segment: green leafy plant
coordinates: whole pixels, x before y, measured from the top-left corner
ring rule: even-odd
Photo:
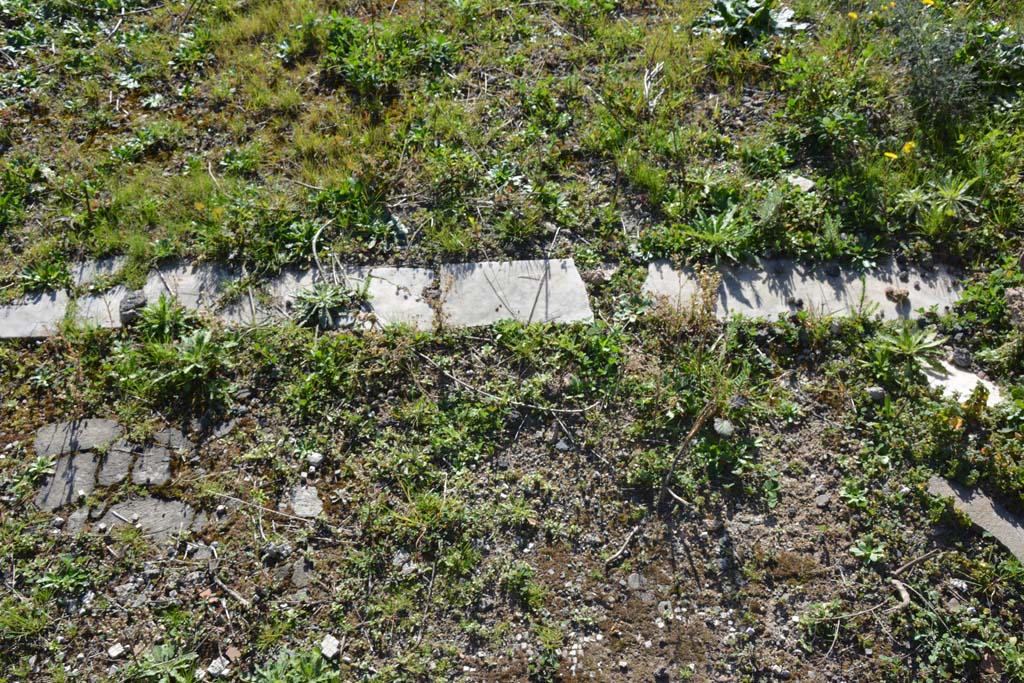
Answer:
[[[315,652],[302,653],[284,652],[269,664],[264,667],[258,668],[255,676],[251,679],[253,683],[334,683],[341,680],[340,674],[329,665],[319,653]]]
[[[330,330],[352,322],[351,316],[365,299],[365,293],[355,290],[343,283],[321,281],[316,283],[310,288],[302,291],[297,295],[294,306],[293,318],[301,325],[313,327],[319,330]]]
[[[850,553],[855,557],[869,564],[873,564],[879,562],[886,557],[885,543],[877,540],[873,534],[869,533],[862,536],[857,541],[850,549]]]
[[[197,654],[190,652],[181,653],[172,642],[155,646],[142,657],[133,662],[125,673],[125,680],[131,683],[193,683],[195,679]]]
[[[776,0],[714,0],[712,5],[693,25],[694,34],[713,33],[722,35],[726,42],[735,45],[750,45],[777,33],[806,29],[806,24],[792,22],[793,12],[787,9],[776,9]]]
[[[918,370],[930,370],[938,372],[942,372],[941,360],[942,356],[942,348],[948,339],[941,336],[933,330],[922,329],[911,323],[906,323],[899,326],[894,333],[880,333],[877,338],[877,343],[880,349],[887,353],[896,363]]]

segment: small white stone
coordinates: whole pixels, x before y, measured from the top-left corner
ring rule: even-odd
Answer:
[[[112,659],[116,659],[121,657],[125,651],[124,646],[120,643],[116,643],[109,647],[107,652],[108,656]]]
[[[229,668],[230,662],[226,657],[220,656],[211,662],[206,671],[209,675],[225,677],[229,675]]]
[[[326,634],[322,640],[320,646],[321,653],[326,659],[331,660],[335,658],[338,654],[340,649],[340,642],[337,638],[330,634]]]

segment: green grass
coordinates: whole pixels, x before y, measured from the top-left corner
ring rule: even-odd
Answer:
[[[348,263],[418,264],[461,259],[572,256],[583,269],[618,264],[612,279],[590,286],[598,323],[572,326],[498,324],[479,330],[330,331],[361,304],[359,290],[309,290],[293,323],[250,330],[227,329],[164,300],[151,303],[136,326],[122,331],[67,328],[51,340],[0,345],[0,554],[8,587],[0,613],[0,681],[34,677],[32,661],[50,661],[58,678],[74,652],[88,652],[81,677],[108,675],[98,640],[139,636],[155,646],[120,670],[126,681],[188,681],[233,642],[244,652],[237,669],[252,680],[453,680],[471,653],[522,653],[516,680],[555,681],[569,677],[561,651],[578,635],[650,626],[653,608],[638,619],[604,597],[632,572],[661,567],[674,600],[691,600],[693,610],[732,608],[738,625],[770,623],[763,605],[786,605],[808,659],[874,680],[936,680],[1021,674],[1021,564],[922,491],[931,473],[980,487],[1014,512],[1024,513],[1024,343],[1007,310],[1005,289],[1022,285],[1021,244],[1021,9],[1006,3],[899,0],[888,9],[860,3],[792,2],[799,29],[755,6],[755,22],[730,22],[725,1],[498,3],[492,2],[328,3],[315,0],[185,3],[0,0],[0,162],[0,298],[67,285],[78,258],[124,253],[131,282],[158,262],[180,256],[239,266],[253,281],[332,253]],[[135,579],[155,551],[140,535],[57,537],[47,516],[24,513],[51,463],[34,458],[30,435],[46,421],[115,415],[136,434],[236,418],[235,430],[179,463],[163,495],[184,499],[212,516],[226,495],[246,501],[214,525],[220,577],[250,603],[210,588],[208,562],[176,555],[153,581],[155,595],[179,594],[122,622],[113,589]],[[707,265],[767,255],[868,264],[895,255],[914,261],[951,260],[967,266],[967,292],[955,311],[906,328],[863,315],[840,321],[798,314],[775,321],[716,322],[705,307],[683,314],[639,295],[646,260],[660,256]],[[814,526],[804,508],[792,519],[795,491],[814,474],[832,494],[833,525],[814,531],[830,561],[765,544],[741,558],[708,537],[709,520],[774,519],[783,531]],[[943,401],[920,374],[950,344],[965,348],[1010,397],[990,410],[981,395]],[[704,652],[676,651],[679,671],[718,677],[726,660],[737,675],[758,681],[780,652],[769,637],[740,642],[744,656],[685,633]],[[310,525],[274,513],[304,471],[320,488],[328,508]],[[300,557],[310,557],[319,572],[309,604],[293,597],[278,576]],[[894,611],[892,571],[941,544],[943,551],[903,574],[912,604]],[[734,426],[734,437],[708,423],[681,454],[679,445],[706,404]],[[650,520],[621,568],[606,575],[605,562],[640,519]],[[325,632],[346,640],[345,659],[328,663],[316,651]],[[274,567],[260,559],[267,543],[288,543],[293,554]],[[814,180],[813,193],[792,187],[789,174]],[[726,586],[733,559],[747,582]],[[140,489],[97,493],[102,504]],[[310,474],[307,457],[315,450],[324,462]]]
[[[0,277],[8,293],[61,284],[60,263],[85,255],[124,253],[142,265],[176,254],[236,263],[262,274],[311,259],[311,235],[323,227],[318,247],[351,260],[411,262],[522,256],[593,251],[604,261],[622,261],[637,253],[696,261],[770,254],[863,260],[900,250],[913,259],[926,252],[982,263],[1019,239],[1019,112],[1014,95],[1024,72],[1016,9],[1000,13],[1003,28],[990,28],[984,7],[902,0],[888,10],[799,2],[793,29],[768,19],[767,4],[757,15],[757,29],[719,32],[702,2],[577,3],[505,7],[488,2],[331,6],[315,2],[204,3],[191,12],[176,5],[132,4],[124,18],[106,4],[22,3],[3,5],[5,53],[17,67],[0,82],[0,111],[9,125],[0,160]],[[812,197],[788,189],[790,172],[812,177],[819,183]],[[639,231],[621,231],[618,216],[640,222]]]

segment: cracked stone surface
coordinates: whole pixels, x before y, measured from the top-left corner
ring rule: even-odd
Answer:
[[[109,448],[108,452],[101,458],[97,479],[98,486],[107,487],[120,483],[126,479],[131,468],[134,457],[133,446],[124,440],[120,440]]]
[[[34,501],[35,505],[41,510],[52,511],[74,502],[78,498],[79,492],[88,495],[94,492],[98,465],[96,457],[91,453],[79,453],[58,458],[54,466],[54,473],[45,480]]]
[[[754,266],[732,266],[719,269],[722,280],[715,294],[715,314],[720,320],[737,315],[772,318],[804,309],[819,315],[849,315],[858,311],[876,313],[887,319],[910,319],[918,317],[918,309],[927,310],[934,306],[940,313],[949,309],[960,297],[962,289],[956,276],[947,268],[940,266],[932,270],[901,269],[892,262],[865,273],[835,268],[801,266],[785,259],[762,259]],[[666,260],[650,264],[642,291],[656,297],[664,297],[674,306],[685,308],[693,304],[699,290],[696,274],[690,268],[676,269]]]
[[[171,465],[172,455],[170,450],[160,445],[141,449],[132,469],[132,483],[139,485],[147,485],[160,486],[169,482],[171,478]]]
[[[944,396],[964,400],[970,397],[976,386],[981,384],[988,390],[987,405],[991,407],[1003,401],[1003,397],[998,387],[990,381],[986,380],[971,372],[960,369],[948,362],[942,360],[941,364],[946,372],[942,373],[925,370],[925,375],[930,386],[941,388]]]
[[[1024,521],[1010,513],[1000,505],[979,491],[933,475],[928,482],[928,492],[933,495],[952,498],[954,507],[971,519],[972,522],[989,533],[1002,543],[1019,561],[1024,562]]]
[[[510,319],[526,323],[537,322],[587,322],[593,320],[587,289],[572,259],[505,262],[487,262],[443,265],[439,270],[442,314],[445,324],[467,327],[488,325],[501,320]]]
[[[323,511],[323,504],[315,487],[311,486],[297,486],[292,491],[290,497],[290,504],[293,514],[299,517],[308,518],[315,518]]]
[[[182,431],[176,428],[167,428],[159,432],[154,435],[154,441],[158,444],[174,451],[192,451],[195,447],[192,441],[185,436]]]
[[[219,299],[227,283],[234,278],[235,274],[222,267],[203,264],[199,265],[177,264],[151,272],[143,289],[147,302],[156,302],[162,295],[176,298],[181,305],[192,310],[215,310]]]
[[[111,329],[121,327],[120,303],[123,297],[129,292],[123,286],[118,286],[104,293],[81,297],[74,302],[74,318],[79,324],[88,325]]]
[[[71,452],[88,450],[107,446],[118,440],[123,435],[123,430],[117,422],[107,419],[94,418],[74,421],[56,423],[42,427],[37,432],[35,442],[35,451],[38,456],[45,457]]]
[[[126,524],[139,524],[143,533],[159,541],[164,541],[183,530],[190,529],[195,525],[201,523],[201,519],[191,507],[182,501],[148,497],[127,500],[111,506],[95,523],[105,523],[109,529]]]

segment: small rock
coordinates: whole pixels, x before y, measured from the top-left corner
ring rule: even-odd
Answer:
[[[136,290],[126,294],[121,300],[119,305],[120,319],[122,326],[129,327],[136,323],[140,318],[142,309],[144,309],[147,303],[147,299],[143,290]]]
[[[309,465],[315,468],[320,466],[324,460],[324,456],[320,453],[315,451],[312,451],[307,454],[306,459]]]
[[[65,522],[65,519],[59,516],[55,516],[51,523],[52,527],[59,529],[63,527]]]
[[[645,586],[646,580],[639,573],[631,573],[627,580],[627,587],[631,590],[635,591],[640,590]]]
[[[117,659],[121,657],[125,651],[125,647],[119,642],[114,644],[109,647],[107,652],[108,656],[112,659]]]
[[[323,657],[329,660],[333,660],[338,654],[340,650],[340,642],[337,638],[330,634],[326,634],[322,640],[320,646],[320,650]]]
[[[230,646],[226,649],[225,654],[231,662],[237,662],[241,658],[242,654],[240,650],[234,646]]]
[[[628,662],[625,660],[621,660],[618,662],[618,666],[621,671],[627,671],[629,667]]]
[[[323,510],[323,503],[320,498],[317,489],[312,486],[297,486],[292,492],[290,504],[293,512],[296,516],[304,518],[316,518]]]
[[[1010,319],[1013,325],[1019,330],[1024,331],[1024,287],[1018,287],[1016,288],[1008,288],[1005,292],[1005,298]]]
[[[229,673],[230,662],[225,656],[220,656],[211,662],[205,671],[211,676],[226,677]]]
[[[735,433],[736,429],[734,424],[726,418],[714,418],[714,431],[720,436],[724,438],[732,437]]]
[[[957,367],[961,369],[970,369],[972,365],[972,359],[970,353],[961,348],[955,348],[952,353],[950,360]]]
[[[866,392],[870,400],[875,403],[881,403],[885,400],[887,393],[884,388],[877,386],[871,386],[866,389]]]
[[[814,181],[805,177],[793,174],[786,177],[788,183],[802,192],[809,192],[813,190],[816,184]]]
[[[825,493],[818,495],[815,499],[815,503],[818,508],[825,509],[830,505],[831,497],[829,493]]]
[[[566,452],[570,450],[570,444],[563,438],[558,441],[555,446],[556,450],[562,452]]]
[[[261,559],[264,564],[270,566],[274,566],[292,554],[292,547],[286,543],[268,543],[262,550],[261,555]]]

